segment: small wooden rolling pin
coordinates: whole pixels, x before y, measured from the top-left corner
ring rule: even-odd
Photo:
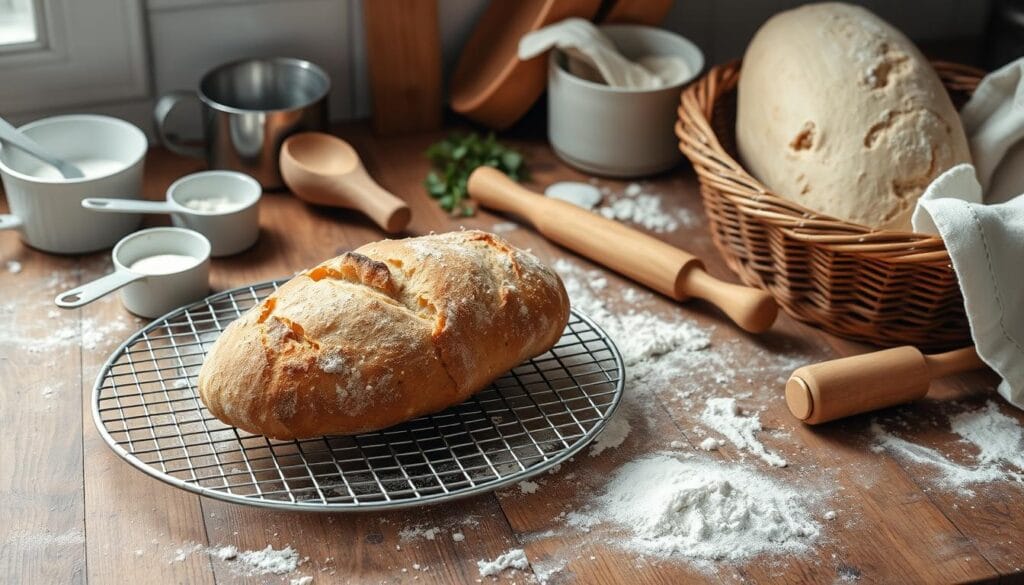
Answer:
[[[984,367],[973,346],[939,354],[926,355],[910,345],[833,360],[799,368],[793,372],[785,387],[786,402],[792,414],[807,424],[817,424],[905,403],[925,397],[931,380]]]
[[[468,181],[468,192],[475,201],[488,209],[515,214],[529,221],[543,235],[555,242],[675,300],[682,301],[690,297],[701,298],[717,306],[738,325],[749,332],[760,333],[770,328],[777,315],[777,306],[773,298],[762,290],[724,282],[716,279],[706,272],[700,259],[655,238],[567,202],[536,194],[522,187],[499,171],[490,167],[480,167],[472,173]]]

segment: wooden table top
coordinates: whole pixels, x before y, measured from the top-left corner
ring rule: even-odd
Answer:
[[[836,510],[837,519],[822,522],[821,535],[806,554],[758,557],[738,564],[716,563],[717,571],[697,568],[684,559],[643,558],[616,544],[601,525],[586,533],[558,526],[556,515],[585,506],[620,465],[679,441],[691,452],[700,440],[699,407],[679,398],[676,380],[646,390],[654,399],[633,405],[633,429],[622,445],[595,456],[581,455],[541,481],[535,494],[512,489],[438,506],[381,514],[324,514],[269,511],[202,498],[157,481],[133,469],[110,450],[96,431],[90,415],[90,394],[96,376],[112,349],[144,322],[127,314],[114,295],[79,310],[56,312],[51,300],[57,292],[101,275],[112,268],[108,253],[71,257],[47,255],[24,246],[13,232],[0,237],[0,426],[5,434],[0,444],[0,574],[10,583],[285,583],[301,575],[314,576],[314,583],[475,583],[480,577],[476,561],[494,558],[511,548],[524,548],[535,569],[561,567],[549,575],[550,583],[825,582],[848,580],[912,583],[1024,580],[1024,488],[1020,483],[1000,482],[973,486],[971,497],[936,485],[932,468],[871,451],[870,415],[815,428],[803,426],[789,415],[782,394],[784,380],[795,366],[866,350],[782,316],[769,333],[755,337],[737,330],[706,305],[657,300],[659,313],[683,315],[712,332],[712,347],[729,347],[727,374],[703,369],[684,373],[687,388],[714,388],[715,396],[739,395],[744,406],[758,409],[767,431],[758,437],[790,462],[785,469],[772,469],[747,456],[745,463],[780,480],[817,480],[827,493],[822,510]],[[263,198],[261,239],[255,248],[236,257],[213,260],[212,286],[216,291],[286,275],[383,236],[365,220],[348,211],[311,208],[285,193]],[[341,128],[380,183],[408,201],[414,210],[410,235],[468,227],[486,229],[508,219],[481,212],[473,218],[451,219],[428,198],[420,184],[428,168],[422,152],[439,134],[379,140],[357,125]],[[905,422],[899,436],[966,461],[972,458],[944,421],[949,412],[977,408],[994,396],[995,375],[984,371],[935,383],[927,401],[897,410]],[[649,182],[648,190],[662,194],[665,208],[687,208],[699,222],[657,236],[703,256],[712,274],[735,282],[710,243],[692,170],[687,165]],[[205,554],[186,554],[192,547],[229,545],[245,550],[291,545],[307,560],[291,576],[245,576]],[[526,153],[536,190],[554,181],[588,179],[558,162],[542,139],[516,140]],[[201,166],[156,149],[146,162],[146,196],[159,200],[172,180]],[[515,245],[531,248],[546,261],[576,257],[524,227],[505,234]],[[417,526],[439,528],[436,538],[402,538],[401,532]],[[733,462],[743,456],[729,445],[705,456]],[[499,582],[537,582],[529,573],[503,573]],[[1024,422],[1024,414],[1000,402],[1001,411]],[[19,274],[1,269],[8,260],[22,263]],[[620,191],[626,183],[601,180],[601,184]],[[609,273],[609,286],[631,286]],[[627,386],[627,407],[638,391]],[[455,530],[466,535],[459,543],[450,538]],[[97,340],[97,325],[109,335]],[[57,330],[63,343],[50,343]]]

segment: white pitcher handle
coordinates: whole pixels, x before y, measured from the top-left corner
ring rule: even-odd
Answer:
[[[83,306],[119,289],[132,282],[145,278],[145,275],[138,274],[123,270],[111,273],[78,287],[59,294],[54,301],[56,305],[62,308],[75,308]]]

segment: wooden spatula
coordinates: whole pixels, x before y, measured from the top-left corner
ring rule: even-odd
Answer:
[[[742,328],[758,334],[770,328],[777,315],[777,305],[769,294],[761,290],[717,280],[706,272],[700,259],[658,239],[563,201],[536,194],[522,187],[494,168],[480,167],[471,174],[468,183],[468,191],[471,197],[482,206],[497,211],[512,213],[526,219],[542,234],[551,240],[679,302],[693,296],[709,301],[720,309]]]
[[[816,424],[913,401],[925,396],[933,379],[985,367],[973,346],[941,354],[926,355],[910,345],[833,360],[799,368],[794,371],[786,386],[785,392],[787,404],[792,414],[807,424]]]

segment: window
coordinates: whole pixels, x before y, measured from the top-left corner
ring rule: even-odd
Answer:
[[[0,0],[0,110],[4,115],[36,117],[45,112],[80,108],[86,105],[119,101],[142,100],[148,96],[148,73],[143,21],[143,3],[138,0]]]
[[[0,50],[8,50],[19,45],[33,44],[40,40],[39,28],[37,24],[39,13],[37,0],[0,0]]]

